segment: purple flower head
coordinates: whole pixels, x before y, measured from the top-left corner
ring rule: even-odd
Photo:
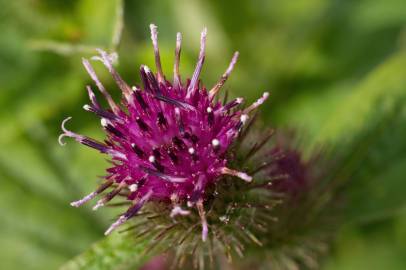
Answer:
[[[65,126],[70,117],[64,120],[62,124],[63,133],[59,139],[61,145],[63,137],[70,137],[83,144],[110,156],[113,166],[108,168],[104,183],[93,192],[70,205],[77,207],[97,196],[107,189],[112,189],[95,204],[94,210],[106,204],[117,195],[125,192],[132,205],[104,234],[108,234],[132,217],[149,201],[158,201],[172,204],[171,216],[190,214],[186,207],[197,207],[202,223],[202,236],[204,241],[207,236],[208,227],[205,216],[204,203],[209,187],[215,185],[222,175],[232,175],[251,182],[251,177],[243,172],[228,168],[227,152],[242,128],[249,118],[250,112],[254,110],[267,99],[269,93],[264,93],[262,97],[245,109],[240,109],[243,98],[237,98],[224,105],[216,100],[216,96],[230,74],[238,58],[238,52],[235,53],[229,66],[216,85],[209,92],[201,83],[199,78],[205,57],[206,29],[201,33],[201,46],[196,68],[191,78],[182,83],[179,72],[179,64],[181,48],[181,34],[177,33],[173,82],[167,81],[162,71],[157,36],[157,26],[151,25],[151,35],[154,51],[157,72],[153,73],[148,67],[142,65],[140,71],[142,86],[129,86],[113,68],[113,62],[117,56],[98,49],[99,55],[92,58],[104,64],[123,93],[120,106],[115,102],[99,80],[88,59],[83,59],[83,65],[111,108],[105,109],[100,106],[91,87],[86,86],[92,104],[82,107],[87,111],[93,112],[101,118],[101,124],[108,137],[103,142],[69,131]]]
[[[293,148],[280,146],[277,146],[270,151],[271,156],[280,156],[274,160],[273,165],[270,167],[269,176],[274,179],[269,189],[282,193],[291,198],[299,197],[307,192],[310,180],[308,170],[312,167],[304,161],[301,153]]]

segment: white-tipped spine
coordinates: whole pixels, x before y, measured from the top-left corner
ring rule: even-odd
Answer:
[[[220,141],[219,140],[215,138],[215,140],[214,138],[211,142],[212,146],[216,148],[220,146]]]
[[[107,127],[109,123],[107,119],[103,118],[101,118],[100,123],[101,121],[101,125],[104,127]]]
[[[94,198],[97,194],[97,192],[92,192],[81,199],[70,203],[70,205],[74,207],[78,207],[82,205],[88,201],[89,201]]]
[[[130,192],[134,192],[137,191],[138,187],[138,185],[136,184],[132,184],[128,187],[130,191]]]
[[[227,69],[218,82],[209,92],[209,93],[210,98],[212,98],[218,93],[221,88],[225,83],[230,75],[238,59],[239,54],[238,50],[237,52],[235,52]]]
[[[227,168],[228,167],[223,167],[220,171],[222,174],[234,176],[239,178],[247,182],[251,182],[253,178],[244,172],[242,172]]]
[[[118,106],[114,101],[111,96],[107,91],[101,82],[98,78],[92,66],[88,60],[84,58],[82,58],[82,61],[83,65],[93,81],[94,81],[96,85],[99,90],[103,95],[107,101],[110,107],[113,111],[117,116],[120,111],[120,109]]]
[[[125,215],[123,215],[119,217],[117,221],[112,224],[111,225],[105,232],[104,235],[108,235],[114,230],[121,225],[126,222],[127,218],[126,219]]]
[[[189,87],[188,86],[186,98],[190,98],[191,95],[194,91],[198,82],[199,78],[202,68],[205,58],[206,39],[207,33],[207,28],[205,27],[202,32],[201,35],[201,45],[198,59],[195,70],[192,76]]]
[[[157,70],[157,76],[158,82],[163,83],[164,81],[164,77],[161,64],[159,49],[158,42],[158,35],[157,26],[153,24],[150,24],[151,36],[151,38],[153,45],[154,50],[155,62]]]
[[[257,108],[265,102],[269,96],[269,92],[264,92],[261,98],[260,98],[256,101],[250,106],[244,110],[244,113],[247,114],[253,110]]]
[[[179,70],[180,59],[181,51],[181,44],[182,38],[181,33],[177,33],[176,40],[175,58],[174,65],[174,83],[173,83],[175,87],[180,87],[181,85],[181,80]]]
[[[99,199],[101,200],[97,201],[96,205],[93,206],[92,210],[95,211],[101,207],[104,206],[104,201],[103,199]]]
[[[180,206],[176,205],[175,205],[172,210],[170,214],[170,217],[173,218],[178,215],[185,216],[190,214],[190,211],[182,209]]]
[[[199,215],[201,219],[202,229],[202,240],[204,243],[207,239],[208,235],[208,225],[206,217],[206,215],[203,204],[203,201],[200,199],[196,204],[197,210],[198,208]]]

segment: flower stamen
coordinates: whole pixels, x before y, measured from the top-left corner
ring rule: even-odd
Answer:
[[[201,34],[201,45],[198,59],[195,70],[192,76],[189,87],[188,86],[186,98],[188,99],[192,96],[191,95],[195,90],[202,68],[205,58],[206,37],[207,33],[207,28],[204,28]]]
[[[261,98],[260,98],[256,101],[250,106],[244,110],[244,113],[247,114],[252,111],[254,110],[264,103],[267,98],[269,97],[269,93],[268,92],[264,92]]]
[[[96,205],[91,209],[95,211],[99,208],[103,206],[108,202],[114,198],[117,194],[119,194],[122,189],[128,185],[123,181],[117,187],[111,191],[101,199],[97,201]]]
[[[100,92],[101,92],[107,101],[110,107],[113,111],[114,113],[118,115],[121,110],[120,109],[116,103],[113,100],[111,96],[100,81],[97,76],[92,66],[88,60],[84,58],[82,58],[82,62],[86,70],[90,76],[91,78],[95,83]]]
[[[158,35],[157,26],[153,24],[150,24],[151,38],[154,50],[155,62],[157,70],[157,78],[159,83],[164,83],[165,80],[164,77],[161,64],[160,57],[158,42]]]
[[[181,80],[179,72],[179,68],[181,49],[181,42],[182,38],[181,33],[177,33],[176,40],[175,58],[174,67],[174,79],[173,84],[175,88],[180,88],[181,86]]]
[[[91,59],[99,60],[106,66],[109,72],[112,76],[113,78],[116,82],[120,89],[123,93],[127,100],[130,100],[131,93],[131,89],[128,85],[121,77],[116,71],[113,67],[112,63],[112,59],[118,58],[117,57],[115,53],[111,55],[107,54],[108,53],[100,49],[96,49],[99,53],[101,57],[94,57]]]
[[[105,190],[109,187],[114,183],[112,180],[110,180],[100,185],[97,189],[97,190],[87,195],[81,199],[70,203],[70,205],[74,207],[78,207],[90,200],[92,199]]]
[[[209,95],[210,99],[214,99],[212,98],[217,95],[218,92],[225,83],[230,75],[238,59],[239,54],[238,50],[237,52],[235,52],[227,69],[223,75],[221,77],[217,84],[209,91]]]

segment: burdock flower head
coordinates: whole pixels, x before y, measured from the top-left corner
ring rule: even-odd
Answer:
[[[217,83],[209,90],[200,82],[199,78],[205,58],[206,28],[201,34],[201,46],[196,67],[191,78],[182,82],[179,72],[179,65],[181,49],[181,34],[177,33],[173,81],[169,81],[164,75],[161,66],[156,25],[151,25],[151,37],[155,54],[156,74],[143,64],[139,70],[143,86],[129,86],[112,67],[117,54],[109,54],[99,49],[99,55],[91,59],[100,61],[105,65],[122,92],[121,106],[115,102],[98,78],[88,59],[83,59],[83,65],[111,108],[105,109],[100,106],[91,87],[87,86],[91,104],[83,106],[85,110],[92,112],[101,118],[101,124],[108,137],[103,142],[72,132],[65,127],[70,117],[64,120],[62,124],[63,133],[58,140],[63,145],[63,137],[70,137],[83,144],[110,156],[113,166],[107,169],[105,180],[96,190],[78,201],[72,202],[71,205],[77,207],[90,200],[110,188],[112,190],[95,203],[94,210],[106,204],[117,195],[125,192],[132,205],[104,233],[108,234],[137,214],[144,204],[150,201],[167,203],[171,205],[170,217],[190,214],[190,207],[196,207],[201,220],[203,241],[207,238],[208,230],[205,209],[205,203],[213,187],[221,181],[224,174],[238,177],[245,181],[251,181],[252,177],[236,168],[229,168],[229,151],[252,112],[268,98],[268,92],[247,108],[240,108],[243,101],[241,97],[224,104],[218,101],[217,95],[233,69],[238,57],[238,51],[234,54],[228,68]]]

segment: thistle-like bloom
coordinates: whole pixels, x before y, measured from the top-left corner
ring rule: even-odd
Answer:
[[[206,29],[201,33],[201,47],[195,70],[191,78],[182,83],[179,72],[179,66],[181,47],[181,34],[177,33],[173,82],[167,80],[162,71],[159,52],[156,26],[151,24],[151,35],[154,51],[156,67],[156,75],[147,67],[142,64],[140,71],[143,87],[129,86],[113,68],[113,62],[117,56],[98,49],[99,55],[91,59],[102,61],[123,93],[122,107],[116,103],[99,80],[88,59],[83,59],[83,65],[111,108],[105,109],[100,106],[91,87],[86,86],[92,104],[82,107],[87,111],[93,112],[101,118],[101,124],[108,137],[102,142],[70,131],[65,126],[70,117],[64,120],[62,124],[63,133],[58,140],[63,145],[62,137],[70,137],[83,144],[110,156],[113,166],[108,168],[104,183],[91,193],[80,200],[70,203],[76,208],[109,188],[113,189],[99,200],[93,208],[95,210],[112,200],[116,195],[125,193],[132,204],[104,234],[108,234],[132,217],[149,201],[157,201],[172,204],[171,217],[190,214],[186,207],[196,207],[201,218],[203,241],[207,238],[208,229],[204,205],[208,190],[220,180],[222,175],[232,175],[251,182],[252,177],[243,172],[228,168],[227,152],[252,112],[267,99],[269,93],[265,93],[257,101],[244,109],[240,109],[243,98],[237,98],[226,104],[219,103],[216,97],[232,71],[238,57],[238,51],[234,54],[228,68],[214,87],[208,91],[200,82],[199,78],[205,57]]]

